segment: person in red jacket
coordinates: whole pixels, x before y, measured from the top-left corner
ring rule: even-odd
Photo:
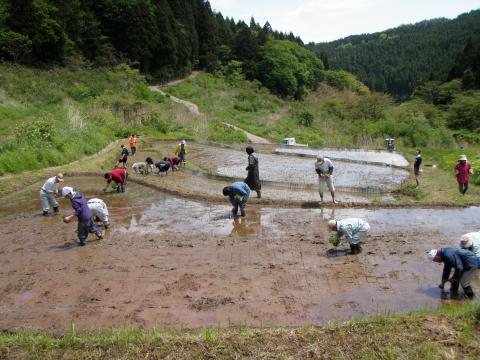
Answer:
[[[117,168],[118,169],[114,169],[110,172],[104,174],[104,178],[107,180],[107,184],[104,190],[104,192],[106,192],[111,182],[113,181],[117,184],[116,188],[117,192],[124,192],[125,190],[126,183],[128,176],[127,172],[125,169]]]
[[[470,174],[473,174],[473,170],[471,165],[466,156],[465,155],[461,155],[455,167],[455,172],[457,180],[459,186],[459,190],[462,195],[466,195],[465,194],[468,189],[469,177]]]

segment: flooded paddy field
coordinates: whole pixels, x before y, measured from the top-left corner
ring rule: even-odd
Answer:
[[[401,184],[409,175],[408,171],[394,167],[380,165],[364,164],[339,160],[334,162],[334,176],[335,186],[341,189],[352,190],[370,188],[381,190],[390,190]],[[318,176],[315,171],[315,162],[314,158],[289,156],[267,153],[259,153],[260,175],[261,180],[287,184],[295,184],[307,187],[315,187],[318,182]],[[196,146],[194,155],[189,158],[195,163],[217,174],[234,178],[246,178],[247,155],[243,152],[231,149],[217,148],[206,146]]]
[[[124,194],[102,194],[103,178],[66,178],[64,184],[84,192],[88,198],[97,196],[105,200],[110,210],[112,225],[103,240],[90,240],[84,248],[76,244],[76,224],[64,224],[60,217],[71,213],[70,205],[64,198],[60,201],[61,215],[41,217],[38,196],[39,183],[27,188],[21,192],[4,197],[0,209],[0,224],[2,231],[0,246],[0,329],[38,329],[64,333],[74,322],[77,329],[98,329],[125,324],[141,328],[187,327],[247,325],[256,326],[278,326],[318,324],[388,312],[392,313],[439,306],[442,302],[437,286],[441,276],[441,266],[428,261],[425,252],[434,247],[456,245],[460,234],[477,230],[480,208],[452,209],[289,209],[248,205],[246,218],[232,219],[229,205],[202,203],[174,197],[131,183]],[[359,256],[327,257],[325,252],[330,248],[326,223],[331,217],[342,218],[351,216],[362,217],[370,223],[371,231]],[[480,286],[477,275],[473,287]]]

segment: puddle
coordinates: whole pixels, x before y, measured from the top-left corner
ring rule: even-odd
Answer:
[[[66,330],[72,321],[80,329],[106,328],[122,325],[145,328],[185,326],[189,327],[247,325],[257,326],[318,325],[334,320],[343,320],[388,312],[394,313],[438,306],[446,301],[437,287],[442,267],[426,260],[426,251],[434,247],[456,245],[461,234],[477,230],[480,208],[452,209],[295,209],[247,206],[247,218],[232,218],[229,204],[207,204],[177,198],[131,183],[124,194],[101,194],[102,178],[66,178],[65,183],[83,191],[88,197],[97,196],[105,200],[110,209],[112,225],[104,240],[87,242],[85,247],[76,246],[76,224],[63,224],[60,216],[39,217],[38,184],[4,198],[0,207],[2,238],[0,245],[0,326],[7,329]],[[370,222],[371,230],[359,255],[328,257],[326,252],[331,248],[326,223],[331,217],[344,218],[352,216],[361,217]],[[70,213],[69,203],[61,199],[61,215]],[[473,283],[474,288],[480,289],[477,273]]]
[[[405,167],[409,165],[408,161],[401,155],[393,152],[379,151],[353,150],[318,149],[290,148],[277,148],[274,152],[281,154],[295,154],[308,156],[313,158],[320,155],[333,159],[342,160],[351,160],[364,162],[379,163],[396,166]]]

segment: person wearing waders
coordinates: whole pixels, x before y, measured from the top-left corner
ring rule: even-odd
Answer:
[[[88,200],[87,204],[92,213],[94,223],[98,221],[102,223],[104,229],[108,229],[109,225],[109,212],[107,206],[103,200],[97,198],[93,198],[89,200]]]
[[[223,187],[223,195],[228,196],[231,203],[233,205],[232,212],[234,216],[237,216],[239,207],[242,218],[246,216],[245,208],[249,197],[251,192],[249,187],[246,183],[242,182],[234,182],[229,186]]]
[[[471,232],[466,234],[465,234],[460,237],[460,247],[464,249],[468,250],[474,253],[474,255],[478,258],[480,258],[480,232]]]
[[[459,190],[462,195],[466,195],[465,194],[468,189],[469,177],[470,174],[473,174],[473,170],[470,163],[465,155],[461,155],[455,167],[455,172],[457,180],[459,186]]]
[[[261,184],[259,174],[259,165],[258,158],[252,146],[246,146],[246,152],[248,155],[248,164],[246,168],[248,172],[246,179],[244,181],[249,187],[251,190],[255,190],[257,194],[257,198],[261,198]]]
[[[458,292],[460,283],[467,298],[473,298],[475,295],[471,286],[471,282],[474,271],[478,269],[480,265],[480,258],[476,257],[473,252],[468,250],[450,247],[445,248],[435,249],[428,251],[428,258],[433,261],[439,263],[444,263],[444,265],[441,282],[438,287],[443,290],[446,282],[450,282],[450,292],[452,298],[458,298]],[[452,268],[454,271],[452,278],[450,276]]]
[[[101,231],[98,228],[94,222],[92,218],[92,213],[85,199],[85,198],[81,192],[74,192],[73,188],[69,187],[64,187],[62,190],[62,196],[70,200],[74,213],[71,215],[64,217],[64,222],[67,223],[73,222],[76,217],[78,220],[77,234],[80,244],[80,246],[84,246],[90,232],[95,234],[99,240],[103,238]]]
[[[129,140],[130,149],[132,156],[134,156],[136,152],[137,148],[137,138],[135,134],[133,134],[129,137],[128,142]]]
[[[421,151],[422,150],[418,149],[416,151],[416,156],[414,164],[414,171],[416,183],[417,188],[419,185],[419,177],[421,172],[420,167],[422,162]]]
[[[177,146],[175,151],[175,155],[177,155],[180,159],[180,166],[182,163],[185,167],[187,150],[187,145],[185,140],[182,140]]]
[[[315,170],[318,175],[319,187],[319,194],[322,203],[323,201],[323,192],[325,183],[326,183],[330,191],[332,197],[332,201],[335,205],[337,202],[335,199],[335,190],[333,182],[333,172],[334,168],[333,164],[331,160],[322,156],[318,156],[315,165]]]
[[[331,243],[338,248],[343,245],[348,243],[350,246],[351,254],[357,254],[361,252],[361,242],[363,238],[367,235],[370,229],[370,225],[365,221],[361,219],[357,218],[349,218],[341,220],[328,220],[328,228],[332,231],[336,231],[336,235],[331,239]]]
[[[119,192],[125,192],[125,188],[128,176],[127,172],[125,169],[117,168],[108,173],[105,173],[104,176],[107,182],[107,184],[103,191],[106,192],[108,188],[112,181],[115,183],[116,191]]]
[[[43,216],[48,215],[51,206],[55,214],[59,212],[59,205],[55,198],[58,193],[57,183],[63,182],[63,174],[60,173],[55,176],[50,178],[44,183],[39,192],[40,200],[43,212]]]

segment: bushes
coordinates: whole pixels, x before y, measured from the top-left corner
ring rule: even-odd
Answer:
[[[340,71],[322,71],[321,74],[322,79],[332,86],[340,90],[351,90],[356,92],[360,94],[368,94],[369,92],[368,88],[361,82],[352,74],[348,72],[342,70]]]

